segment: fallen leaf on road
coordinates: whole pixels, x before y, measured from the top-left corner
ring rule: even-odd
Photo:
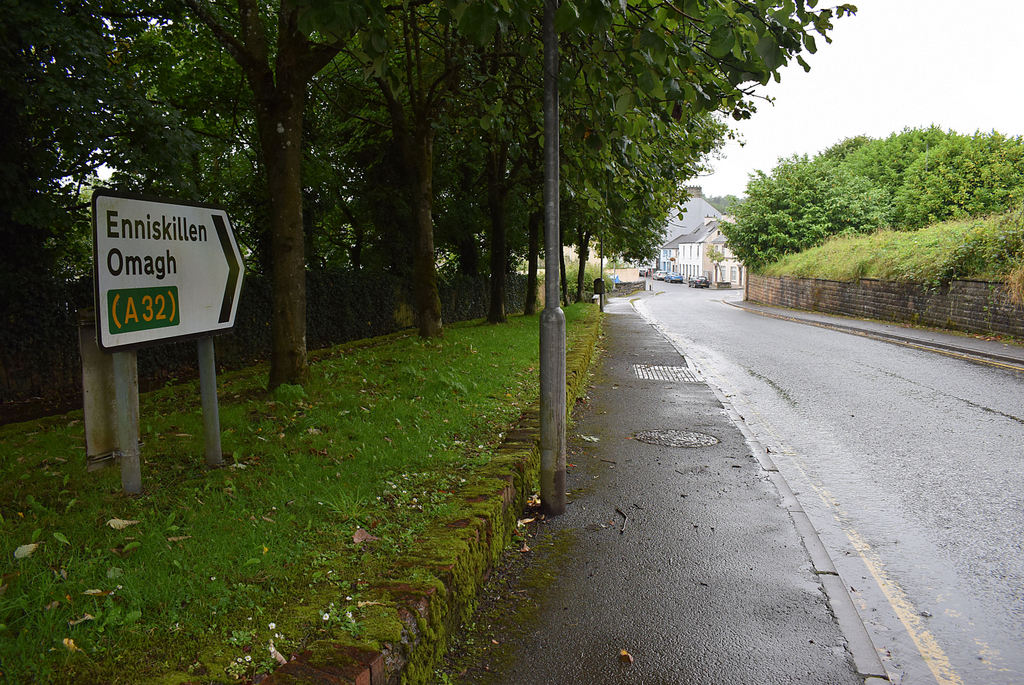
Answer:
[[[518,551],[522,553],[527,553],[531,551],[527,544],[526,545],[524,541],[522,548]]]
[[[586,435],[580,434],[580,438],[588,442],[597,442],[601,439],[596,436],[590,435]]]
[[[634,662],[634,658],[626,649],[621,649],[619,655],[619,661],[625,664],[631,664]]]
[[[535,517],[526,518],[517,520],[517,527],[520,527],[526,524],[534,522],[536,519]]]

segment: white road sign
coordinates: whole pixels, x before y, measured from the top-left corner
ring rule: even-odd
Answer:
[[[149,200],[98,189],[93,195],[94,263],[98,340],[100,347],[107,350],[220,332],[233,328],[242,282],[242,260],[226,211],[216,207]]]

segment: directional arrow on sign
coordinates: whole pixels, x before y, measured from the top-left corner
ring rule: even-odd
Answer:
[[[94,239],[94,273],[99,345],[106,350],[130,347],[227,331],[233,327],[242,283],[243,262],[226,211],[216,206],[169,202],[99,190],[93,195]]]
[[[233,304],[236,292],[236,285],[241,272],[241,262],[238,251],[224,218],[218,215],[213,215],[212,217],[229,271],[227,281],[225,285],[219,320],[220,323],[228,322],[233,313]]]

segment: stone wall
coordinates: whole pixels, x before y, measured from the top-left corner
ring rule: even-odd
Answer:
[[[1024,308],[1013,303],[1002,284],[982,281],[954,281],[948,286],[933,289],[917,284],[867,279],[852,282],[765,276],[750,274],[746,292],[746,300],[765,304],[849,316],[923,325],[975,333],[993,333],[1024,337]]]

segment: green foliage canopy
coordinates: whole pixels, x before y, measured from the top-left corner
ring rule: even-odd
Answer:
[[[891,206],[885,194],[865,179],[854,174],[845,167],[828,159],[811,160],[805,155],[782,160],[770,175],[758,171],[747,186],[748,199],[736,208],[736,224],[723,222],[721,226],[734,253],[749,267],[756,270],[787,254],[820,244],[831,235],[869,232],[890,222]]]
[[[906,230],[949,219],[959,219],[1003,211],[1018,205],[1024,197],[1024,139],[991,132],[968,136],[931,127],[926,129],[907,129],[877,141],[862,135],[845,139],[814,157],[797,156],[782,160],[770,174],[755,172],[747,187],[748,199],[737,210],[737,225],[724,227],[732,247],[751,268],[759,269],[785,255],[819,245],[831,236],[862,233],[885,227]]]

